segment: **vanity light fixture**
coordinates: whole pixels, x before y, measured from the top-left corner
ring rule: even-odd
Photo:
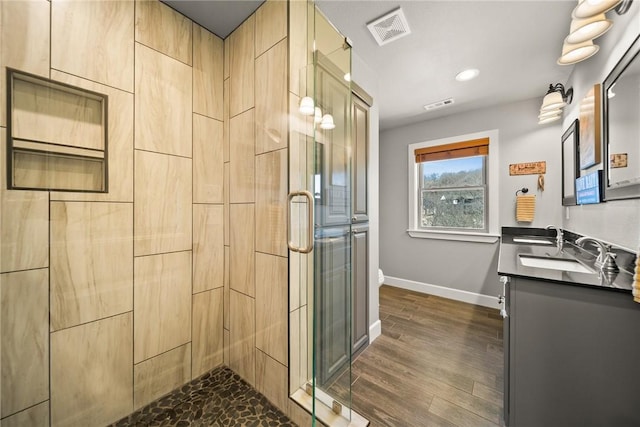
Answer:
[[[316,124],[321,123],[322,119],[322,111],[320,107],[315,107],[314,119],[314,123]]]
[[[343,77],[345,81],[350,82],[351,80],[351,75],[349,72],[345,74],[344,75]]]
[[[312,98],[308,96],[306,96],[301,99],[299,106],[299,112],[303,115],[307,116],[311,116],[315,114],[314,102]]]
[[[460,82],[467,81],[471,80],[475,78],[479,75],[479,70],[474,68],[470,68],[472,69],[467,69],[462,71],[456,75],[455,79]]]
[[[539,120],[538,124],[545,124],[561,119],[563,107],[572,102],[573,94],[573,88],[565,89],[564,85],[559,83],[554,85],[550,84],[547,93],[543,99],[543,102],[540,109]]]

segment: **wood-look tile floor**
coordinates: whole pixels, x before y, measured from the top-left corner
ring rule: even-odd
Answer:
[[[352,367],[352,404],[354,409],[370,421],[370,426],[415,426],[426,427],[433,426],[464,427],[503,426],[502,407],[503,383],[502,320],[496,310],[382,285],[380,289],[380,316],[382,324],[382,335],[354,360]]]

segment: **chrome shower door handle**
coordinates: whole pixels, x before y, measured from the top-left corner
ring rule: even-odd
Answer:
[[[288,247],[291,251],[306,254],[310,253],[314,247],[314,211],[313,213],[314,205],[314,199],[311,192],[304,190],[292,192],[288,193],[288,204],[287,208],[288,220]],[[307,229],[307,244],[303,247],[296,246],[291,237],[293,226],[291,219],[291,205],[293,198],[301,195],[307,199],[307,216],[308,220]]]

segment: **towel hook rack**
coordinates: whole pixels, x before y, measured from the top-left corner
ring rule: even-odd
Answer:
[[[524,194],[528,193],[528,188],[524,187],[523,188],[516,191],[516,197],[520,191],[523,195]]]

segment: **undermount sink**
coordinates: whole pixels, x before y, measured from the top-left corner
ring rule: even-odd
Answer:
[[[594,273],[593,271],[576,260],[534,256],[530,255],[520,254],[519,257],[520,262],[523,266],[530,267],[557,270],[570,272],[587,273]]]
[[[540,244],[544,244],[551,245],[554,243],[545,238],[525,237],[515,237],[512,239],[514,243],[519,243]]]

